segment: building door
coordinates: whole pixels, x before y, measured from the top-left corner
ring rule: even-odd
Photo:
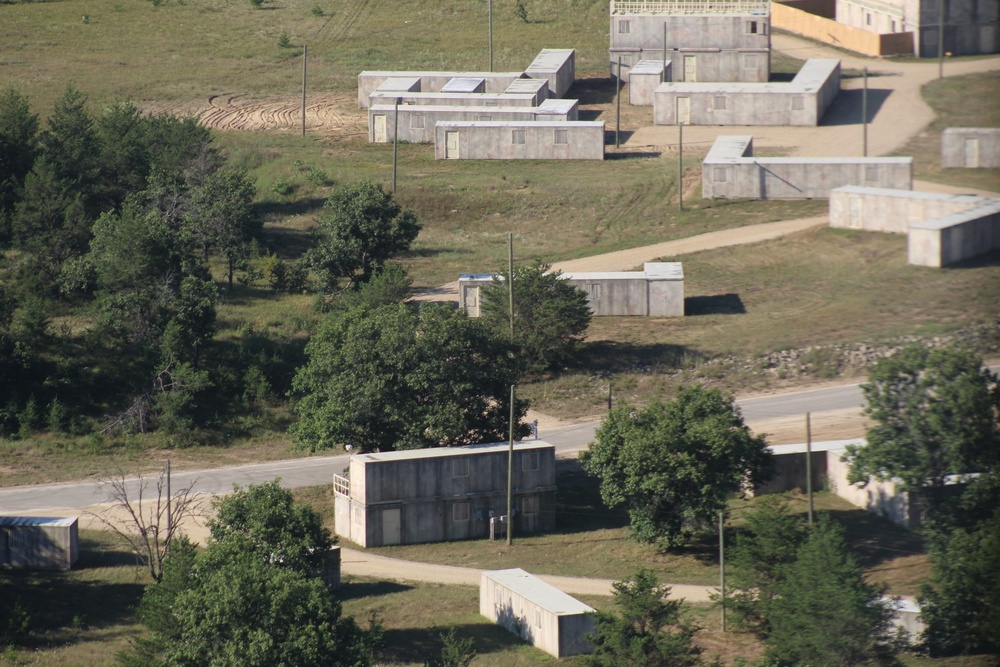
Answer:
[[[862,212],[862,202],[861,197],[855,196],[849,196],[849,215],[848,226],[853,229],[858,229],[862,228],[863,221]]]
[[[373,141],[377,143],[387,143],[387,116],[384,114],[375,114],[373,117]]]
[[[401,540],[400,513],[400,508],[393,509],[384,509],[382,513],[383,545],[395,545],[400,544]]]
[[[979,139],[975,138],[965,138],[964,162],[964,166],[968,168],[977,168],[980,166],[979,155]]]
[[[679,123],[690,124],[690,98],[686,97],[679,97],[677,100],[677,122]]]
[[[464,310],[468,317],[480,317],[479,294],[480,290],[479,286],[466,286],[464,292]]]
[[[697,63],[696,56],[692,55],[685,55],[683,59],[684,73],[684,81],[689,82],[697,82]]]
[[[446,131],[445,159],[459,159],[459,131]]]

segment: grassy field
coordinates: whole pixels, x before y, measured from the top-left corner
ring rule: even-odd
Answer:
[[[1000,127],[1000,105],[990,102],[1000,100],[1000,71],[934,80],[923,87],[922,92],[924,99],[935,111],[937,118],[927,128],[898,151],[897,155],[912,155],[914,159],[914,177],[969,188],[1000,192],[1000,169],[963,169],[959,168],[943,169],[941,165],[941,133],[948,127]]]

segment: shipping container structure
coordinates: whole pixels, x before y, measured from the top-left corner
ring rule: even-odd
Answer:
[[[77,562],[79,555],[78,517],[36,517],[0,516],[0,567],[15,568],[61,569],[68,570]]]

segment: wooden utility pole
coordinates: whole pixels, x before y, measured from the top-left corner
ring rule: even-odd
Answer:
[[[515,386],[511,384],[510,393],[510,415],[509,438],[508,467],[507,496],[507,524],[506,528],[507,542],[508,547],[512,545],[513,509],[512,495],[513,483],[514,438],[515,394]]]
[[[945,31],[945,0],[939,0],[938,6],[939,18],[938,45],[938,54],[939,78],[944,78],[943,72]]]
[[[489,71],[493,72],[494,65],[493,52],[493,0],[488,0],[489,12]]]
[[[306,128],[306,93],[307,71],[307,46],[303,44],[303,59],[302,82],[302,100],[301,104],[302,108],[302,121],[301,132],[303,137],[305,136]]]
[[[813,526],[813,517],[814,509],[812,483],[812,457],[811,434],[811,415],[808,411],[806,414],[806,443],[807,447],[806,470],[806,486],[808,502],[808,524],[810,528]]]
[[[724,511],[719,511],[719,549],[720,571],[720,589],[721,611],[721,626],[722,632],[726,632],[726,590],[725,571],[724,548]]]
[[[678,210],[683,212],[683,123],[678,119],[678,135],[679,139],[678,148]]]
[[[663,71],[661,74],[661,82],[666,82],[667,54],[667,24],[668,23],[664,22],[663,29]]]
[[[392,192],[396,194],[397,178],[398,139],[398,109],[400,101],[400,97],[396,97],[394,101],[394,128],[393,151],[392,185]]]
[[[168,457],[166,464],[166,484],[167,506],[166,512],[167,518],[167,535],[170,536],[172,529],[172,509],[171,502],[172,504],[171,481],[171,462]]]
[[[514,282],[513,269],[513,235],[511,231],[508,234],[508,284],[510,332],[511,341],[514,342],[514,299],[513,286]]]
[[[868,69],[866,66],[863,71],[863,79],[864,83],[863,87],[862,108],[863,132],[863,156],[868,157]]]
[[[616,105],[617,109],[616,118],[615,143],[616,149],[620,148],[620,99],[622,76],[622,57],[618,55],[617,64],[616,91]]]

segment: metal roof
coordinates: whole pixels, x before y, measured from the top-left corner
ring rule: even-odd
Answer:
[[[78,517],[35,517],[13,516],[0,516],[0,526],[70,526],[78,521]]]
[[[502,586],[540,606],[546,610],[557,615],[583,614],[594,613],[594,609],[561,591],[549,584],[519,568],[494,571],[483,571],[482,576]]]

